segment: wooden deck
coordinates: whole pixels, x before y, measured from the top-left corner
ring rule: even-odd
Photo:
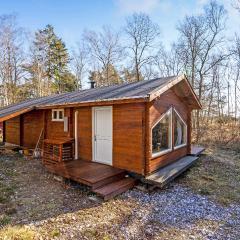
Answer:
[[[187,169],[193,164],[197,161],[198,157],[196,156],[186,156],[182,158],[181,158],[175,162],[166,166],[162,168],[150,175],[145,178],[142,179],[143,182],[158,186],[158,187],[162,187],[171,181],[178,176]]]
[[[125,171],[114,167],[94,162],[77,160],[73,160],[71,161],[63,162],[52,165],[45,165],[48,171],[61,176],[65,178],[73,180],[91,187],[92,191],[101,196],[106,200],[119,194],[125,191],[134,186],[135,180],[131,178],[125,178],[126,173]]]
[[[198,156],[205,151],[205,148],[200,146],[195,145],[191,145],[191,154],[190,155],[194,156]]]

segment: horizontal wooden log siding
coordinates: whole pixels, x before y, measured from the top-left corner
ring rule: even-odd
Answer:
[[[74,110],[77,111],[78,111],[78,124],[77,128],[78,134],[78,158],[82,160],[88,161],[92,161],[92,111],[91,107],[82,107]]]
[[[64,111],[64,116],[67,117],[68,117],[68,132],[64,132],[64,122],[62,121],[52,121],[52,110],[45,110],[45,138],[50,139],[62,138],[67,137],[73,137],[73,113],[71,109],[69,108],[65,108]]]
[[[145,105],[142,103],[133,103],[129,104],[113,105],[113,165],[116,167],[131,171],[140,174],[144,174],[145,162],[145,125]]]
[[[15,145],[20,145],[20,116],[13,118],[6,121],[5,122],[5,141],[8,143],[17,144]]]
[[[22,128],[23,128],[21,132],[22,136],[20,137],[24,140],[22,140],[22,144],[24,147],[31,148],[35,148],[36,145],[39,138],[39,136],[43,127],[44,127],[44,111],[42,110],[33,110],[33,111],[26,113],[22,116]]]
[[[150,139],[149,144],[151,150],[151,143],[152,145],[151,136],[151,129],[154,124],[158,121],[162,114],[164,114],[170,107],[174,107],[179,113],[183,119],[188,125],[188,130],[190,130],[189,124],[190,124],[189,118],[190,114],[189,115],[190,110],[188,108],[174,92],[170,89],[168,91],[163,94],[157,99],[151,102],[149,108],[149,112],[150,120],[149,118],[150,132]],[[158,157],[152,158],[150,150],[150,159],[146,159],[147,164],[146,169],[146,173],[148,174],[184,156],[187,155],[188,150],[190,146],[186,146],[172,151]],[[188,135],[187,145],[190,145],[190,139]]]
[[[144,135],[145,121],[145,110],[144,103],[130,103],[126,104],[113,105],[113,166],[119,168],[142,174],[144,171],[144,141],[145,133]],[[92,107],[82,107],[74,110],[78,112],[78,147],[79,159],[83,160],[92,161]]]

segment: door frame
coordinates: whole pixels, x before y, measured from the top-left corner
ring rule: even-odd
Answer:
[[[113,107],[111,106],[103,106],[99,107],[92,107],[92,161],[95,162],[108,165],[113,166]],[[111,114],[112,126],[111,132],[112,137],[111,141],[112,139],[111,150],[112,148],[111,164],[103,163],[105,162],[100,162],[95,160],[95,110],[99,110],[97,109],[110,109]]]

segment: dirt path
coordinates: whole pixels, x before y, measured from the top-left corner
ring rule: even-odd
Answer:
[[[8,239],[133,239],[236,239],[240,234],[240,215],[239,178],[240,174],[239,165],[239,157],[234,152],[219,150],[210,150],[206,156],[202,157],[200,162],[189,171],[165,189],[155,191],[149,194],[134,189],[108,202],[103,202],[95,197],[83,186],[75,184],[67,184],[54,180],[53,175],[47,173],[37,160],[27,160],[19,155],[7,153],[0,155],[0,223],[2,230],[0,230],[0,240],[5,236],[10,236]],[[219,188],[224,187],[224,198],[219,199],[220,193]],[[220,177],[227,180],[218,183]],[[233,174],[228,173],[234,170]],[[22,237],[15,238],[17,235]]]

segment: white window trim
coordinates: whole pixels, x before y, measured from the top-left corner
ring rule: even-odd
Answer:
[[[59,122],[63,122],[64,120],[64,109],[52,109],[52,121]],[[59,112],[62,112],[63,114],[63,118],[61,119],[59,119]],[[58,112],[57,113],[57,118],[54,118],[54,111]]]
[[[187,138],[188,130],[187,125],[181,116],[175,108],[173,108],[173,112],[174,110],[175,112],[181,120],[186,128],[185,134],[184,138],[185,136],[186,143],[176,146],[174,146],[174,142],[173,145],[174,147],[173,148],[174,150],[187,146]]]
[[[173,109],[172,107],[169,109],[164,113],[162,115],[158,121],[152,126],[151,131],[151,144],[152,142],[152,132],[153,128],[165,117],[166,113],[167,115],[170,111],[170,127],[171,131],[170,138],[170,147],[168,149],[160,151],[160,152],[150,154],[152,155],[152,158],[155,158],[165,154],[172,151],[173,141],[172,137],[173,125]],[[152,151],[152,143],[151,145],[151,153]]]

